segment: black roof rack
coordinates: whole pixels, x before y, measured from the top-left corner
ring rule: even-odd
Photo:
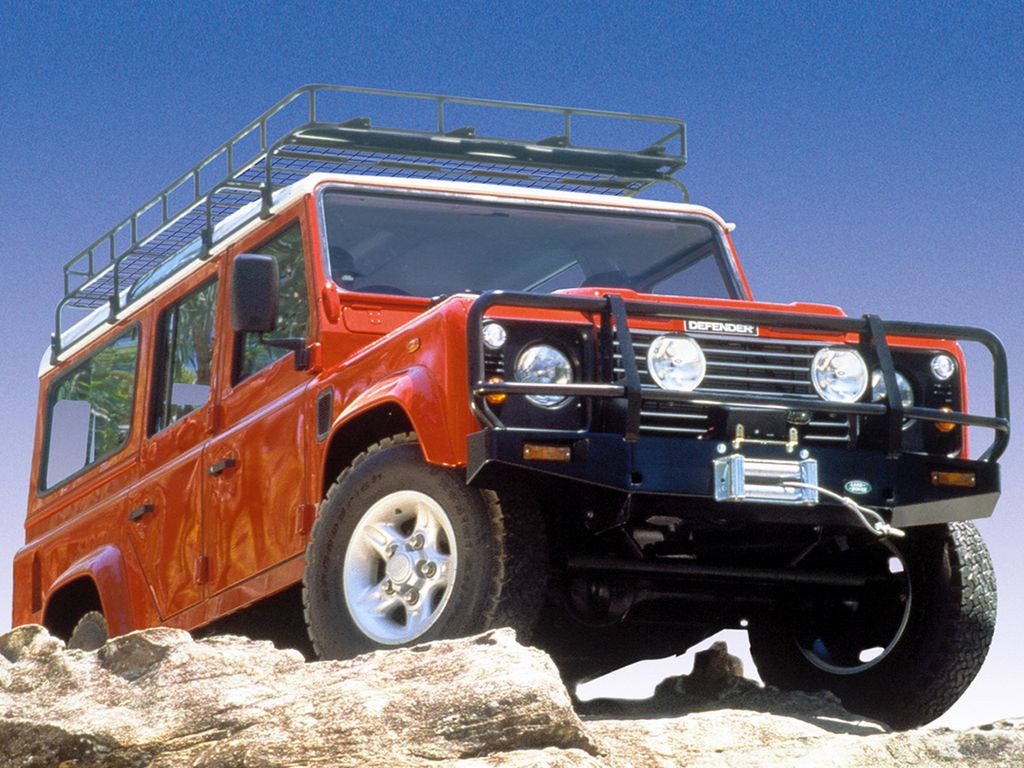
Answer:
[[[71,340],[65,339],[61,319],[66,308],[93,309],[107,305],[112,319],[126,303],[126,291],[131,285],[192,245],[197,258],[206,258],[213,245],[258,216],[267,216],[274,199],[274,192],[316,172],[431,178],[634,196],[659,183],[673,184],[688,202],[686,187],[673,175],[686,165],[685,124],[678,119],[585,109],[331,85],[307,85],[289,94],[74,258],[64,264],[64,296],[56,308],[56,328],[52,338],[51,359],[55,362]],[[433,103],[429,129],[380,127],[364,116],[333,123],[322,118],[324,100],[338,96],[355,101],[362,97],[394,97]],[[558,119],[559,134],[529,139],[479,136],[471,126],[450,127],[452,106],[503,110],[511,118],[516,113],[546,113]],[[582,119],[642,122],[662,133],[636,150],[574,144],[573,128]],[[282,130],[274,130],[290,117],[292,121]],[[248,213],[232,216],[248,206]]]

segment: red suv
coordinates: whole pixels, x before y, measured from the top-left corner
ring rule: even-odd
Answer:
[[[38,423],[24,546],[15,558],[14,623],[40,622],[78,648],[93,649],[110,636],[153,625],[286,633],[289,617],[299,617],[317,656],[334,658],[509,625],[549,651],[570,681],[642,658],[677,653],[722,628],[746,627],[761,677],[781,687],[835,691],[849,708],[906,728],[935,718],[958,698],[982,665],[995,623],[995,587],[989,555],[971,520],[993,513],[1009,428],[1005,352],[996,338],[984,330],[847,317],[834,306],[754,302],[724,220],[703,206],[641,198],[666,185],[688,198],[675,175],[686,163],[683,123],[649,116],[311,85],[293,93],[67,264],[53,341],[41,366]],[[428,105],[436,125],[382,129],[366,118],[327,120],[325,102],[358,97]],[[452,121],[459,108],[555,120],[556,135],[529,139],[485,136]],[[994,416],[969,414],[961,341],[985,346],[994,362]],[[587,121],[657,132],[637,148],[582,144],[573,131]],[[968,428],[991,429],[993,443],[971,459]],[[298,107],[299,124],[275,138],[270,125]],[[65,316],[77,308],[88,313],[70,328]]]

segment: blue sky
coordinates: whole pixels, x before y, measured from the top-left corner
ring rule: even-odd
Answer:
[[[285,93],[306,82],[328,82],[682,116],[688,123],[690,165],[682,174],[694,198],[738,224],[735,238],[756,296],[775,301],[805,300],[839,304],[851,314],[874,312],[888,318],[981,325],[996,331],[1007,345],[1015,378],[1023,356],[1021,295],[1024,291],[1024,7],[1019,3],[754,4],[712,3],[286,3],[72,3],[29,5],[0,0],[0,146],[4,153],[0,227],[0,337],[8,341],[0,376],[6,406],[0,413],[0,606],[9,605],[11,556],[21,540],[36,398],[35,374],[61,290],[61,265]],[[1024,677],[1016,646],[1024,631],[1024,569],[1018,508],[1024,487],[1024,455],[1016,439],[1004,460],[1004,497],[994,518],[980,524],[995,556],[1002,611],[990,662],[948,721],[970,722],[1024,713],[1019,697]],[[979,408],[986,403],[984,379],[971,392]],[[1014,409],[1024,415],[1023,389],[1015,387]],[[9,624],[9,611],[1,610],[0,631]]]

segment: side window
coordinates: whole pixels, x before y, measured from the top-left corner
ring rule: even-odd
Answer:
[[[209,399],[213,358],[217,292],[217,282],[211,282],[165,310],[161,316],[157,366],[153,395],[154,400],[149,433],[155,434],[206,403]]]
[[[265,338],[277,339],[290,338],[306,339],[308,331],[309,308],[301,228],[296,224],[251,252],[273,256],[277,260],[279,275],[279,303],[277,329],[272,333],[265,334]],[[235,383],[242,380],[288,354],[288,350],[261,344],[257,334],[239,334],[236,343]]]
[[[50,389],[46,426],[46,450],[42,488],[49,489],[94,464],[116,453],[126,444],[130,434],[135,390],[139,337],[139,326],[135,326],[56,380]]]

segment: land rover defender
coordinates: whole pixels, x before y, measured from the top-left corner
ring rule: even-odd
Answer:
[[[997,600],[990,558],[972,520],[991,515],[1000,491],[998,460],[1010,436],[1006,360],[998,339],[981,329],[846,316],[834,306],[754,301],[725,220],[692,203],[676,176],[686,162],[684,123],[650,116],[332,86],[306,86],[288,96],[67,264],[52,342],[40,365],[38,422],[24,545],[14,560],[14,624],[41,623],[75,647],[92,650],[112,635],[161,624],[201,631],[235,619],[256,633],[299,615],[315,655],[331,659],[509,625],[551,653],[569,682],[639,659],[678,653],[722,628],[746,628],[761,677],[783,688],[834,691],[850,709],[906,728],[935,719],[963,693],[983,663],[993,630]],[[454,121],[459,109],[554,120],[554,134],[514,138]],[[993,370],[993,415],[969,412],[963,342],[987,351]],[[373,97],[392,105],[426,106],[431,124],[384,127],[344,105]],[[619,124],[656,131],[651,141],[621,148]],[[580,140],[583,125],[598,125],[605,142]],[[682,202],[655,199],[667,189]]]

